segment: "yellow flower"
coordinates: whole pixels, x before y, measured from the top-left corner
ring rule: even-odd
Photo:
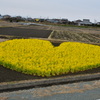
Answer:
[[[100,46],[98,46],[87,44],[75,42],[65,42],[60,45],[61,46],[55,47],[48,41],[36,39],[14,39],[16,40],[11,40],[4,42],[0,43],[0,64],[4,66],[5,67],[27,74],[36,75],[44,77],[44,76],[48,77],[52,76],[59,75],[71,72],[73,73],[75,72],[82,71],[93,68],[100,67]]]

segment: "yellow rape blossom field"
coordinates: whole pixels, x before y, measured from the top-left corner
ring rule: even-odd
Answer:
[[[95,68],[100,67],[100,46],[98,46],[87,44],[75,42],[65,42],[60,45],[61,46],[55,47],[49,42],[50,41],[35,39],[14,39],[16,40],[11,40],[3,42],[0,43],[0,65],[2,65],[13,70],[27,74],[39,76],[45,77],[45,76],[47,77],[59,75],[66,74],[70,72],[75,73],[73,72],[83,71]]]

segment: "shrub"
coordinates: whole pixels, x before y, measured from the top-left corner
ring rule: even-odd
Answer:
[[[0,64],[4,66],[13,70],[27,74],[35,75],[44,77],[44,76],[48,77],[58,75],[65,74],[70,72],[75,73],[73,72],[83,71],[94,68],[99,67],[100,67],[100,46],[96,46],[88,44],[73,42],[65,42],[60,45],[61,46],[55,47],[48,41],[35,39],[14,39],[16,40],[11,40],[4,42],[0,43]]]

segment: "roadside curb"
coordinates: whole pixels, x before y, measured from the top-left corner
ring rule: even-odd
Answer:
[[[48,86],[60,84],[65,84],[77,82],[83,81],[87,81],[100,79],[100,73],[96,73],[92,74],[85,74],[77,75],[65,76],[53,78],[50,78],[46,79],[48,78],[40,79],[30,80],[20,81],[8,82],[0,83],[0,94],[2,92],[13,91],[25,89],[27,89],[39,87],[43,87]]]

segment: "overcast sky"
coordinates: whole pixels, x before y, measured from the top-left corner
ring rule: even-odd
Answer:
[[[100,21],[100,0],[0,0],[0,14],[3,15],[8,14],[12,16],[19,16],[19,15],[24,17],[41,18],[39,17],[44,18],[66,18],[70,20],[85,19],[90,19],[93,23],[94,21],[95,20]]]

